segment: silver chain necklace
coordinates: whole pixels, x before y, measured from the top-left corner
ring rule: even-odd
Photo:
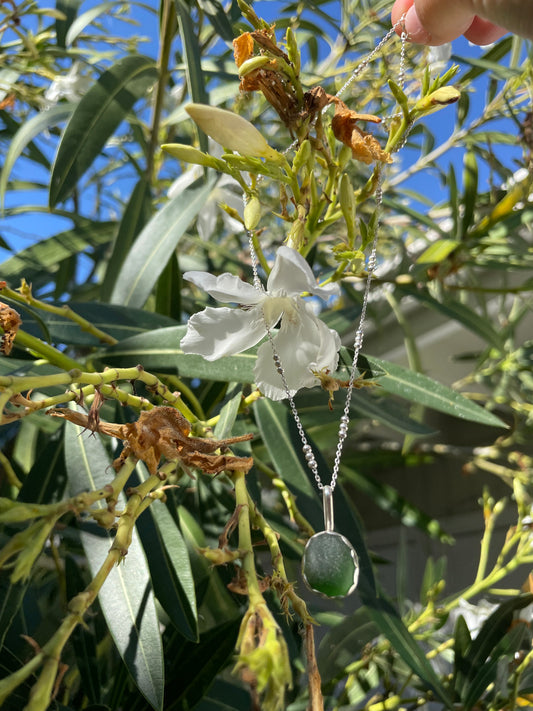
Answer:
[[[330,483],[324,485],[318,471],[318,465],[311,446],[308,441],[296,406],[288,385],[283,364],[275,346],[271,329],[264,318],[267,338],[271,346],[275,368],[280,377],[302,444],[302,449],[307,465],[313,474],[318,489],[323,494],[324,530],[313,535],[306,544],[302,561],[302,572],[305,583],[314,592],[326,597],[344,598],[356,589],[359,575],[359,566],[357,553],[347,538],[334,531],[333,493],[337,483],[344,444],[347,437],[350,418],[350,408],[359,357],[363,342],[366,317],[371,285],[377,263],[377,250],[382,204],[383,169],[380,165],[377,169],[377,186],[375,192],[375,200],[377,216],[370,253],[367,259],[367,270],[360,316],[353,343],[353,356],[343,412],[339,425],[337,443]],[[376,46],[356,67],[349,78],[337,93],[337,97],[344,93],[395,33],[396,27],[403,26],[403,15]],[[247,230],[253,276],[254,287],[263,293],[264,289],[258,274],[258,259],[254,248],[252,231]],[[397,84],[403,89],[405,78],[405,59],[407,35],[403,30],[401,36],[400,67]],[[401,145],[408,139],[407,132]]]

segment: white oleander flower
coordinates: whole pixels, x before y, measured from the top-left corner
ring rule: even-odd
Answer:
[[[46,106],[50,107],[58,103],[61,98],[65,98],[70,102],[77,103],[92,84],[92,80],[89,76],[85,76],[80,73],[81,66],[79,62],[74,62],[72,66],[66,75],[56,75],[44,94]]]
[[[452,52],[452,43],[446,43],[438,46],[430,46],[427,58],[427,61],[431,75],[434,75],[443,72],[447,67],[450,61]]]
[[[281,360],[290,393],[294,395],[300,388],[316,386],[320,381],[315,373],[336,371],[340,339],[336,331],[328,328],[315,314],[311,305],[300,296],[304,291],[326,300],[338,292],[338,285],[332,284],[318,288],[313,272],[305,260],[296,250],[282,245],[278,250],[273,268],[268,278],[266,291],[260,290],[229,273],[225,273],[217,277],[205,272],[186,272],[183,277],[219,301],[239,304],[240,308],[223,307],[219,308],[209,307],[189,318],[187,333],[180,343],[184,353],[200,355],[210,361],[245,351],[265,337],[267,328],[272,329],[281,321],[279,331],[273,336],[274,346]],[[263,394],[273,400],[280,400],[288,397],[274,363],[271,344],[267,341],[259,347],[254,372],[256,383]]]

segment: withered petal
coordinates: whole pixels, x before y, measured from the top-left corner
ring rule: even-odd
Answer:
[[[233,40],[234,54],[235,62],[238,68],[253,55],[254,42],[252,36],[249,32],[245,32]]]

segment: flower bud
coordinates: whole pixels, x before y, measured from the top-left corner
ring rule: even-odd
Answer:
[[[417,101],[411,112],[411,118],[416,118],[433,112],[447,105],[457,102],[460,97],[460,92],[454,86],[444,86],[427,95]]]
[[[244,212],[244,225],[247,230],[252,230],[256,227],[259,222],[261,215],[261,207],[260,202],[257,196],[252,195],[245,205]]]
[[[243,553],[238,550],[236,551],[223,550],[218,548],[215,549],[207,547],[198,548],[198,550],[208,561],[214,565],[220,565],[229,563],[234,561],[241,557]]]
[[[255,56],[245,61],[240,65],[238,74],[241,77],[245,76],[251,72],[261,68],[270,63],[270,58],[266,56]]]
[[[116,518],[115,514],[106,509],[97,509],[90,512],[97,524],[108,530],[112,528],[116,522]]]
[[[221,161],[187,144],[163,144],[161,147],[166,153],[181,161],[192,164],[196,164],[217,169],[220,169]]]
[[[293,172],[298,173],[303,166],[310,160],[312,151],[310,141],[306,138],[299,147],[294,157],[293,164]]]
[[[344,173],[341,178],[339,189],[339,202],[347,227],[349,237],[355,233],[355,218],[356,210],[354,192],[348,175]]]
[[[306,243],[305,230],[305,226],[306,214],[304,206],[299,205],[297,210],[298,214],[297,218],[293,223],[287,237],[287,246],[299,251]]]
[[[294,32],[290,26],[286,33],[286,44],[288,57],[294,68],[296,75],[300,73],[301,60]]]
[[[236,151],[244,156],[257,157],[276,162],[282,162],[283,156],[269,146],[263,135],[248,121],[239,115],[227,110],[200,104],[189,104],[186,108],[187,112],[199,127],[210,137],[226,149]]]

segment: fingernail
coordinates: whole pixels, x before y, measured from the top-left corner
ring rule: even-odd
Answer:
[[[428,44],[431,38],[430,34],[425,29],[421,23],[416,11],[415,5],[412,5],[406,13],[404,21],[404,27],[410,41],[415,43]]]

